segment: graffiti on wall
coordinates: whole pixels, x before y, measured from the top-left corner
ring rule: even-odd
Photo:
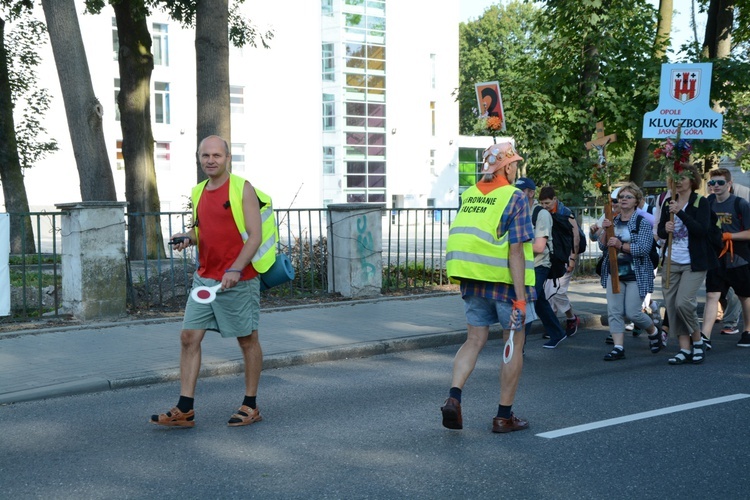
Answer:
[[[362,277],[365,282],[369,282],[374,278],[376,271],[376,266],[367,260],[376,257],[373,237],[371,232],[368,228],[368,217],[365,215],[357,218],[357,252],[362,270]]]

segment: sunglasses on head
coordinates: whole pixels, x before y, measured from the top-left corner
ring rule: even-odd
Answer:
[[[713,186],[717,185],[719,186],[723,186],[725,185],[727,181],[722,179],[719,179],[715,180],[711,180],[707,182],[708,187],[709,186]]]

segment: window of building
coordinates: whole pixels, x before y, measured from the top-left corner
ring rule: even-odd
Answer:
[[[427,217],[432,218],[434,214],[434,209],[436,205],[435,200],[435,198],[428,198],[426,202],[428,210],[426,210],[425,215]]]
[[[169,83],[163,82],[155,82],[154,99],[154,111],[155,123],[164,124],[170,124],[170,104]]]
[[[334,43],[322,43],[322,77],[323,81],[335,81],[335,70],[334,47]]]
[[[328,16],[332,16],[333,14],[333,0],[321,0],[321,8],[322,14]]]
[[[246,157],[245,153],[246,149],[246,145],[243,143],[231,143],[231,171],[236,173],[245,171],[246,161]]]
[[[161,23],[153,23],[152,26],[153,31],[152,38],[152,49],[155,66],[169,66],[168,35],[168,25]]]
[[[430,102],[431,122],[431,135],[434,137],[436,134],[436,103],[433,101],[434,102]]]
[[[335,148],[328,146],[323,146],[323,174],[335,174]]]
[[[436,54],[430,54],[431,76],[431,88],[434,89],[436,88]]]
[[[121,117],[120,112],[118,100],[120,91],[120,79],[115,77],[114,82],[114,101],[115,117],[116,121],[120,121]]]
[[[344,176],[344,187],[347,202],[385,203],[387,182],[386,175],[386,159],[387,145],[385,99],[387,85],[385,71],[385,2],[381,0],[344,0],[341,4],[344,42],[342,55],[344,78],[344,124],[345,142],[341,165]]]
[[[119,39],[116,21],[116,17],[112,17],[112,34],[113,56],[113,60],[117,61],[119,53]]]
[[[158,140],[155,144],[155,167],[160,170],[171,170],[171,159],[170,148],[171,144],[168,142],[158,142]]]
[[[122,140],[117,140],[116,143],[116,170],[124,170],[124,159],[122,151]]]
[[[334,94],[323,94],[323,106],[322,111],[323,127],[323,131],[331,131],[335,130],[335,98]]]
[[[471,186],[475,185],[477,181],[482,175],[483,164],[482,159],[483,149],[464,148],[460,148],[459,151],[458,179],[460,192]]]
[[[240,86],[234,86],[230,85],[230,98],[231,114],[244,114],[244,87]]]

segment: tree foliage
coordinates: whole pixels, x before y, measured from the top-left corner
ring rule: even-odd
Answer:
[[[56,139],[45,136],[47,132],[42,120],[50,107],[51,98],[47,89],[38,86],[39,81],[36,69],[40,64],[39,46],[46,41],[46,29],[44,23],[29,16],[22,15],[9,34],[6,45],[9,57],[9,78],[13,104],[24,102],[24,107],[16,112],[16,138],[21,168],[31,168],[48,154],[58,149]]]
[[[580,187],[591,188],[594,158],[589,159],[583,144],[593,136],[596,121],[604,121],[606,133],[617,133],[618,141],[607,148],[613,181],[626,176],[637,128],[645,110],[655,107],[658,93],[659,61],[653,59],[653,42],[656,30],[656,10],[645,0],[547,0],[541,8],[528,3],[515,2],[490,8],[477,20],[460,26],[461,88],[459,92],[462,133],[476,133],[476,114],[471,105],[474,82],[499,80],[502,92],[508,131],[527,155],[528,174],[540,184],[551,184],[577,202],[586,194]],[[621,20],[628,19],[627,28]]]

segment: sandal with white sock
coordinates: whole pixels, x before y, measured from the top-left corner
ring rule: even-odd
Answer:
[[[678,365],[688,363],[692,358],[692,353],[687,353],[681,350],[674,356],[668,359],[668,363],[671,365]]]
[[[698,344],[693,344],[692,356],[691,356],[693,364],[698,364],[703,362],[705,353],[704,350],[704,344],[696,345]]]

